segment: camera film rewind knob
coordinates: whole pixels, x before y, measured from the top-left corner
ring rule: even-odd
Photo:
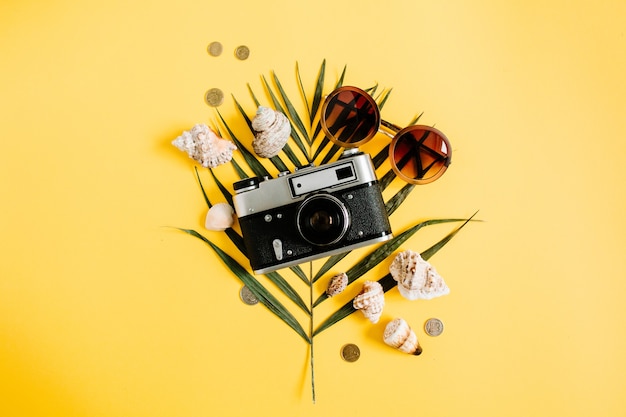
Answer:
[[[359,154],[360,152],[358,148],[350,148],[343,151],[339,159],[347,158],[348,157]]]
[[[261,180],[257,177],[250,177],[252,178],[247,178],[236,182],[233,184],[233,188],[236,193],[238,193],[251,190],[257,188]]]

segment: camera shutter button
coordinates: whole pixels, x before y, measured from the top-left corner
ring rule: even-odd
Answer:
[[[274,239],[272,243],[276,259],[280,261],[281,260],[283,259],[283,252],[282,241],[278,239]]]

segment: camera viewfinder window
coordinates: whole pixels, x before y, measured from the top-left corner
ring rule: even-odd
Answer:
[[[336,170],[337,179],[340,180],[346,179],[354,177],[354,174],[351,166],[347,166]]]

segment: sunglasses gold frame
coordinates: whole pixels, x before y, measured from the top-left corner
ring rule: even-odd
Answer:
[[[409,183],[422,185],[432,182],[441,177],[451,163],[452,149],[449,141],[445,135],[436,128],[423,125],[411,125],[403,128],[381,119],[378,104],[368,93],[358,87],[350,86],[341,86],[327,95],[321,109],[321,127],[325,134],[332,142],[341,147],[352,148],[360,146],[368,142],[379,132],[384,134],[392,139],[389,148],[389,161],[396,176]],[[341,112],[343,116],[352,115],[357,111],[365,109],[365,117],[352,117],[353,122],[348,131],[346,126],[337,123],[337,115],[329,124],[327,112],[330,105],[335,106],[340,105],[345,108]],[[339,100],[338,95],[351,95],[353,99],[360,99],[361,103],[345,102]],[[440,166],[434,175],[424,177],[435,166]],[[336,138],[348,134],[348,138],[355,140],[343,141]],[[391,132],[381,129],[381,125]],[[406,173],[410,169],[413,175]]]

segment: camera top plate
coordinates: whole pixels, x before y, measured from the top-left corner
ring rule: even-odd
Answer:
[[[236,193],[233,197],[233,204],[238,217],[243,217],[275,208],[302,200],[309,194],[321,191],[334,191],[366,184],[377,182],[375,171],[369,154],[358,153],[318,167],[312,166],[301,168],[290,174],[281,174],[277,178],[269,179],[250,178],[236,182],[234,186]]]

